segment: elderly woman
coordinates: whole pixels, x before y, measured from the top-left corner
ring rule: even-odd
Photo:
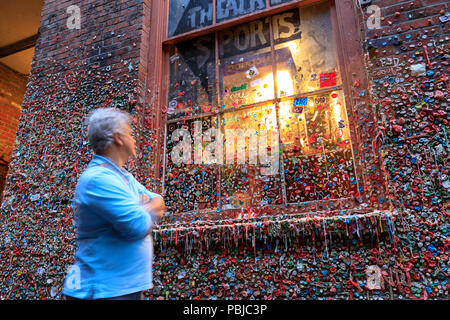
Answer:
[[[94,111],[90,116],[88,122],[88,139],[95,153],[93,158],[81,176],[76,187],[74,202],[75,206],[75,218],[77,230],[77,250],[75,256],[75,262],[66,276],[63,293],[66,299],[142,299],[142,291],[152,288],[152,273],[153,243],[150,233],[153,226],[163,214],[165,206],[161,196],[148,191],[128,172],[123,167],[129,158],[136,155],[134,138],[131,130],[130,117],[126,112],[113,108],[102,108]]]

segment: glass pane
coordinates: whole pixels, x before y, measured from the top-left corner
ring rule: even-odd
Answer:
[[[274,94],[272,70],[272,59],[270,45],[269,22],[266,18],[219,32],[219,72],[221,99],[220,103],[222,108],[226,108],[256,103],[274,98]]]
[[[326,93],[313,95],[284,101],[280,103],[279,113],[282,139],[285,146],[295,149],[302,154],[308,155],[338,150],[346,149],[350,147],[350,136],[343,92],[340,90]]]
[[[310,92],[323,88],[336,86],[341,83],[338,67],[335,44],[332,31],[332,27],[328,3],[324,3],[286,12],[274,17],[273,22],[274,37],[277,51],[282,49],[289,50],[289,57],[287,60],[283,55],[284,60],[277,56],[277,76],[280,74],[277,80],[279,97],[289,96],[300,93]]]
[[[215,61],[215,53],[214,36],[207,36],[192,40],[173,46],[170,53],[170,77],[169,92],[168,119],[181,116],[197,114],[214,111],[217,104]]]
[[[221,168],[221,189],[222,209],[228,209],[245,208],[251,206],[260,206],[278,204],[282,202],[280,177],[279,172],[279,148],[275,109],[273,104],[246,109],[233,112],[224,113],[222,120],[222,125],[224,137],[224,162]]]
[[[170,0],[169,7],[168,37],[170,37],[196,29],[211,25],[213,21],[213,0]]]
[[[288,152],[284,154],[284,165],[287,203],[292,203],[319,200],[323,199],[323,193],[326,177],[326,161],[325,156],[320,154],[316,155],[300,156],[295,156]]]
[[[272,62],[270,48],[268,48],[241,55],[235,58],[230,58],[221,60],[219,72],[220,78],[221,104],[222,108],[227,108],[251,104],[268,100],[274,98],[273,76],[272,69]]]
[[[273,6],[284,3],[291,2],[294,0],[270,0],[271,7],[272,6]]]
[[[357,192],[357,184],[354,166],[354,162],[351,149],[347,149],[339,151],[334,151],[326,154],[328,175],[323,193],[326,198],[333,199],[343,198],[356,196]]]
[[[283,158],[287,198],[288,202],[308,201],[346,197],[356,194],[356,179],[353,163],[348,122],[343,91],[332,91],[327,93],[306,96],[281,102],[279,110],[281,141],[283,145]]]
[[[211,132],[217,131],[217,118],[206,117],[201,119],[183,121],[167,124],[167,140],[166,161],[165,184],[165,195],[166,203],[170,211],[175,212],[184,212],[193,210],[217,207],[218,194],[218,173],[216,168],[216,164],[207,157],[207,152],[211,143],[214,143],[215,137]],[[209,142],[204,138],[209,135]],[[212,151],[211,155],[216,155]]]
[[[217,22],[219,22],[227,20],[258,11],[266,8],[266,0],[216,0],[216,18]]]

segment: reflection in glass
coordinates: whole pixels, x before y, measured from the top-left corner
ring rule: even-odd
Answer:
[[[169,7],[168,37],[170,37],[196,29],[211,25],[213,21],[213,0],[170,0]]]
[[[217,104],[215,65],[215,49],[213,36],[206,36],[179,44],[171,48],[170,57],[170,77],[169,92],[168,119],[178,116],[189,115],[211,112]]]
[[[294,83],[294,94],[309,92],[328,87],[332,87],[341,83],[338,68],[335,45],[332,30],[329,8],[327,3],[324,3],[290,11],[280,15],[280,34],[290,31],[294,35],[288,39],[280,37],[276,42],[275,49],[288,48],[291,53],[292,59],[292,64],[291,69],[297,70],[293,75]],[[277,69],[285,68],[284,61],[277,60]],[[288,96],[288,92],[282,92],[281,96]],[[290,28],[286,26],[286,23],[291,24]],[[293,13],[297,10],[297,14]],[[283,91],[283,87],[279,90]]]

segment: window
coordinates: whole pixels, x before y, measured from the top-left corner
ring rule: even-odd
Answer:
[[[388,209],[392,205],[386,198],[387,187],[379,147],[380,136],[375,129],[376,117],[368,93],[368,86],[356,24],[347,24],[348,19],[353,18],[354,8],[332,0],[264,0],[264,6],[258,6],[259,1],[245,0],[171,0],[153,3],[150,34],[149,67],[146,101],[156,111],[146,110],[145,114],[153,118],[154,134],[149,142],[153,159],[148,166],[152,182],[161,187],[158,191],[164,194],[171,214],[165,217],[164,224],[202,222],[227,223],[232,219],[250,217],[282,218],[290,214],[334,216],[350,212],[362,213]],[[219,19],[218,10],[225,10],[229,16]],[[256,9],[252,13],[246,10],[252,6]]]
[[[168,100],[164,170],[164,189],[169,209],[181,221],[192,218],[189,214],[195,212],[197,218],[234,217],[244,210],[250,212],[255,208],[300,206],[304,203],[357,197],[358,189],[347,112],[328,1],[309,6],[295,8],[268,15],[172,44],[168,48],[169,75],[168,80]],[[194,1],[170,0],[168,36],[174,36],[217,23],[266,8],[266,1],[217,1],[213,15],[214,3],[210,1]],[[270,5],[278,5],[292,1],[271,0]]]

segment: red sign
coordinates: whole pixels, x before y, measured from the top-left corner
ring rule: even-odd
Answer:
[[[336,84],[336,72],[331,72],[333,73],[329,73],[321,74],[320,77],[320,88],[335,86]]]

